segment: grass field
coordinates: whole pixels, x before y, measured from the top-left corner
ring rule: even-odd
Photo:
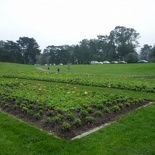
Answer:
[[[55,137],[17,120],[11,116],[2,112],[0,114],[0,154],[22,155],[26,154],[33,155],[51,155],[68,155],[72,154],[83,155],[104,155],[102,154],[111,155],[115,154],[118,155],[151,155],[155,154],[155,112],[155,105],[154,103],[144,108],[138,109],[125,116],[118,121],[92,134],[82,138],[71,141],[69,141]],[[16,78],[17,75],[19,80],[24,80],[31,81],[31,83],[50,84],[56,84],[60,86],[66,85],[67,80],[71,80],[76,79],[78,80],[85,79],[85,81],[81,81],[82,84],[75,84],[81,90],[110,93],[125,96],[129,96],[155,101],[155,93],[148,90],[154,90],[155,78],[155,64],[126,64],[94,65],[72,65],[69,73],[66,65],[61,66],[59,75],[57,75],[57,66],[51,66],[49,72],[45,66],[39,66],[48,71],[42,71],[33,66],[7,63],[0,63],[0,80],[5,81]],[[101,86],[99,82],[97,86],[85,85],[88,82],[94,82],[96,78],[96,81],[106,80],[110,80],[112,87]],[[128,85],[128,83],[132,83],[132,86],[138,84],[138,89],[134,90],[117,87],[113,88],[118,81],[120,84]],[[48,82],[47,79],[50,75],[57,79],[59,83],[53,82]],[[126,79],[125,83],[120,83],[121,79]],[[27,74],[27,76],[19,76],[19,74]],[[70,76],[66,79],[66,74]],[[31,78],[35,75],[35,79]],[[43,79],[39,79],[41,75]],[[32,76],[28,75],[29,72]],[[64,82],[64,77],[66,81]]]

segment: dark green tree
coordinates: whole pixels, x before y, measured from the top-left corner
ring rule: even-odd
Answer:
[[[91,54],[89,48],[89,40],[85,39],[83,39],[79,44],[78,62],[81,64],[86,64],[90,62],[91,60]]]
[[[141,47],[140,58],[148,61],[149,61],[150,57],[150,54],[152,50],[152,46],[151,46],[147,44],[146,43],[143,47],[142,49]]]
[[[9,61],[10,62],[18,63],[22,63],[22,55],[21,50],[18,44],[18,43],[11,41],[7,41],[4,45],[4,47],[6,51],[9,55],[10,56]]]
[[[151,61],[154,62],[155,62],[155,44],[150,53]]]
[[[18,43],[20,48],[22,52],[23,60],[24,58],[23,63],[26,64],[35,64],[36,62],[36,55],[39,55],[40,53],[40,51],[39,46],[35,39],[26,37],[20,37],[18,41],[16,42]]]
[[[138,39],[140,38],[140,34],[136,32],[137,31],[132,28],[127,28],[123,26],[116,26],[114,30],[111,31],[109,37],[111,43],[112,41],[112,44],[111,44],[115,49],[116,53],[120,59],[124,59],[129,53],[133,53],[136,52],[136,48],[137,48],[139,44],[137,40]]]

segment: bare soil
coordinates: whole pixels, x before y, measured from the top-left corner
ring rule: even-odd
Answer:
[[[116,121],[117,120],[128,113],[138,108],[148,104],[151,101],[146,101],[142,103],[134,104],[133,104],[129,107],[123,107],[120,111],[116,112],[115,112],[111,110],[110,113],[102,113],[102,115],[100,116],[96,116],[94,112],[87,114],[90,116],[94,117],[94,122],[92,123],[88,123],[85,118],[86,117],[79,117],[79,113],[77,111],[73,111],[74,116],[77,117],[77,116],[82,120],[82,124],[79,126],[74,125],[72,120],[69,120],[64,117],[62,120],[57,123],[47,123],[46,121],[47,115],[46,108],[43,112],[43,113],[39,119],[36,119],[32,116],[34,115],[28,115],[24,113],[23,113],[21,109],[13,109],[13,104],[10,100],[10,102],[7,107],[5,107],[0,104],[0,110],[9,114],[13,115],[13,116],[21,121],[25,122],[32,126],[34,126],[51,134],[57,137],[63,138],[69,140],[90,130],[100,126],[106,123],[108,123],[112,121]],[[69,123],[71,126],[70,130],[66,131],[63,131],[62,128],[62,124],[64,121]],[[65,116],[65,112],[64,113],[60,113]]]

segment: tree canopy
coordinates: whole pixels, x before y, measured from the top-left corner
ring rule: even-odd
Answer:
[[[119,61],[124,60],[128,62],[137,62],[138,58],[138,54],[135,49],[139,46],[138,38],[139,39],[141,35],[132,28],[128,28],[123,26],[116,26],[110,33],[109,35],[98,35],[96,39],[84,39],[80,41],[77,45],[63,45],[57,46],[53,45],[49,45],[43,50],[42,54],[38,44],[35,39],[27,37],[21,37],[15,42],[7,40],[8,41],[0,41],[0,61],[5,61],[18,63],[31,64],[39,63],[44,64],[57,64],[61,63],[65,64],[69,63],[78,64],[87,64],[91,61],[106,61],[104,60],[113,61]],[[152,47],[146,44],[141,50],[140,57],[143,59],[150,60],[154,60],[150,58],[154,56],[152,51]]]

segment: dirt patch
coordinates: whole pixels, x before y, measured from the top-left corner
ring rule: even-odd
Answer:
[[[76,118],[80,118],[81,122],[81,125],[77,126],[72,119],[67,119],[66,114],[67,116],[66,112],[59,112],[61,113],[56,112],[51,115],[48,116],[47,110],[45,107],[41,114],[39,118],[34,117],[34,114],[28,114],[24,112],[21,108],[16,108],[16,110],[13,106],[15,101],[11,101],[6,105],[8,106],[2,106],[2,104],[0,104],[0,110],[7,113],[12,115],[16,118],[20,120],[47,132],[57,137],[63,138],[69,140],[70,140],[76,137],[79,138],[80,136],[78,135],[81,135],[86,132],[91,133],[89,131],[96,128],[97,127],[102,127],[106,124],[110,122],[118,120],[119,118],[136,109],[143,106],[148,104],[151,101],[145,101],[141,103],[133,104],[132,104],[128,107],[126,106],[122,107],[120,111],[114,112],[109,106],[110,112],[111,113],[105,113],[101,111],[103,110],[99,110],[94,107],[92,107],[93,110],[88,113],[87,114],[87,115],[82,117],[82,116],[79,117],[79,111],[72,111],[72,113],[75,119]],[[69,129],[64,131],[62,127],[63,122],[66,122],[71,125]],[[50,120],[51,120],[60,114],[63,117],[59,120],[54,122]],[[89,122],[86,118],[88,116],[94,119],[93,120]],[[100,111],[101,112],[99,116],[97,115],[96,111]],[[37,111],[37,104],[35,107]],[[33,111],[35,112],[35,108]]]

